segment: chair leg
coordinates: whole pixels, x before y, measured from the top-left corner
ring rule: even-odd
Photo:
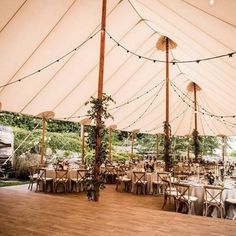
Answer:
[[[164,195],[164,201],[162,207],[163,210],[167,202],[167,197],[168,196]]]
[[[178,212],[179,208],[179,201],[177,199],[175,202],[176,210],[175,208],[176,212]]]

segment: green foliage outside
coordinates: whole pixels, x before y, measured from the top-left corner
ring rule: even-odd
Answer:
[[[112,160],[116,162],[123,163],[127,160],[129,160],[129,158],[130,154],[128,153],[120,153],[114,152],[112,156]]]
[[[14,137],[15,155],[18,156],[24,153],[40,153],[41,135],[41,130],[35,130],[32,132],[24,129],[17,128],[13,128]],[[52,149],[53,153],[55,153],[57,149],[58,150],[65,150],[75,152],[80,152],[81,150],[81,140],[79,134],[75,133],[62,133],[50,132],[46,132],[45,137],[45,149],[48,147]],[[20,145],[25,138],[31,133],[31,134],[24,143],[20,146]]]
[[[236,157],[236,150],[232,150],[234,151],[231,151],[229,155],[233,157]]]
[[[13,166],[17,177],[23,178],[27,178],[28,174],[27,170],[29,166],[39,162],[39,158],[41,138],[41,124],[37,127],[23,144],[19,147],[23,140],[25,139],[41,120],[37,118],[12,113],[8,112],[0,113],[0,125],[8,126],[12,127],[14,134],[14,147],[16,152],[14,157]],[[63,158],[67,158],[71,152],[81,152],[80,125],[76,123],[61,121],[56,121],[52,120],[47,122],[47,130],[45,136],[45,149],[49,147],[54,155],[59,150],[65,150]],[[129,133],[122,131],[115,130],[112,131],[113,159],[115,161],[122,162],[129,160],[130,154],[131,137]],[[138,158],[147,152],[156,155],[157,143],[157,139],[156,135],[142,134],[137,134],[135,144],[135,148],[138,154],[134,155]],[[178,155],[186,155],[187,146],[190,142],[190,152],[193,153],[194,149],[192,144],[192,140],[185,137],[171,137],[171,152],[175,152]],[[200,156],[205,155],[212,155],[217,148],[220,148],[221,143],[217,137],[200,136],[201,144],[201,151]],[[88,165],[91,165],[94,159],[94,140],[92,140],[93,133],[94,131],[92,127],[86,126],[84,130],[88,133],[86,150],[85,151],[85,160]],[[163,136],[158,136],[158,147],[161,157],[163,156],[164,144],[164,140]],[[117,146],[122,147],[126,147],[126,150],[115,151]],[[236,156],[236,151],[231,151],[230,156]],[[104,135],[103,143],[107,142]]]
[[[21,181],[19,180],[17,181],[0,181],[0,187],[4,187],[11,186],[19,185],[28,184],[28,181],[22,180]]]

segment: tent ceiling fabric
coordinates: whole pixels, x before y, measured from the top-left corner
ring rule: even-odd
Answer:
[[[112,37],[106,36],[106,47],[104,85],[104,92],[112,96],[116,103],[115,107],[131,101],[127,104],[111,111],[115,121],[108,120],[106,125],[117,124],[117,129],[131,131],[139,128],[140,131],[154,134],[163,132],[163,122],[165,118],[165,91],[164,87],[165,71],[165,63],[153,62],[133,55],[117,45],[116,40],[123,46],[131,52],[154,59],[165,60],[165,52],[158,51],[155,46],[157,41],[161,35],[167,36],[179,45],[170,52],[170,60],[193,60],[225,54],[236,51],[236,0],[216,0],[214,5],[210,5],[208,0],[108,0],[107,5],[107,31]],[[96,0],[46,0],[42,1],[34,0],[1,0],[0,5],[0,86],[17,80],[43,67],[56,60],[82,43],[100,29],[101,9],[102,1]],[[96,96],[97,90],[100,34],[98,32],[94,37],[58,62],[41,71],[19,82],[0,88],[0,101],[2,105],[2,110],[16,112],[35,116],[44,111],[54,111],[56,120],[67,118],[72,121],[79,122],[88,109],[84,104],[91,96]],[[172,135],[186,135],[192,133],[194,126],[193,92],[187,90],[187,86],[192,80],[202,88],[197,95],[198,105],[201,112],[198,112],[198,129],[200,134],[215,135],[221,134],[228,135],[236,135],[236,119],[232,117],[225,118],[215,117],[211,115],[228,116],[236,114],[236,58],[231,62],[226,57],[218,59],[193,63],[170,65],[170,120]]]

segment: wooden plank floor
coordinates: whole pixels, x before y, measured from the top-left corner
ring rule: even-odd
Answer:
[[[125,235],[129,236],[136,235],[159,235],[168,236],[172,235],[191,236],[197,235],[232,236],[236,236],[236,221],[224,220],[206,217],[186,215],[169,211],[161,211],[162,198],[150,196],[138,196],[126,193],[117,193],[112,185],[108,186],[102,193],[100,202],[89,202],[84,194],[49,194],[37,193],[28,191],[26,185],[21,186],[0,188],[0,235],[20,235],[24,236],[31,235],[111,235]]]

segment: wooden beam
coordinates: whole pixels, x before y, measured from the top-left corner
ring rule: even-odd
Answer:
[[[108,143],[109,147],[109,153],[108,157],[110,162],[112,161],[112,130],[110,127],[108,130],[108,137],[109,145]]]
[[[158,160],[159,154],[159,134],[156,134],[156,157]]]
[[[195,129],[197,132],[197,124],[198,126],[197,121],[197,88],[196,83],[193,83],[194,93],[194,119]]]
[[[84,164],[85,154],[85,127],[82,123],[81,126],[81,156],[82,164]]]
[[[165,170],[168,171],[169,171],[170,167],[170,162],[169,145],[169,108],[169,39],[170,38],[166,37],[165,47],[166,55],[166,74],[165,87],[166,105],[166,123],[165,121],[166,126],[164,131],[165,133],[165,140],[164,138],[165,144],[165,151],[164,155],[165,163]]]
[[[103,87],[104,67],[105,47],[105,39],[106,19],[106,10],[107,0],[103,0],[102,3],[102,18],[101,23],[100,44],[100,53],[99,66],[98,87],[98,92],[97,96],[99,100],[102,100],[103,94]],[[102,111],[101,108],[98,112],[96,122],[96,127],[97,133],[96,137],[95,158],[95,163],[93,172],[94,176],[96,182],[99,183],[100,167],[100,161],[99,150],[101,149],[102,135],[102,120],[101,113],[102,115]],[[99,199],[99,186],[97,183],[95,186],[95,190],[94,201],[98,201]]]
[[[166,82],[165,80],[166,84],[166,122],[168,126],[169,124],[169,40],[167,36],[166,39]],[[166,134],[168,138],[169,136],[169,127],[167,127],[167,132]]]
[[[44,163],[43,158],[44,160],[43,156],[44,158],[44,152],[45,136],[46,123],[46,119],[44,116],[42,119],[42,131],[41,144],[40,155],[41,153],[40,157],[41,155],[40,160],[40,164],[43,164]]]
[[[189,163],[190,160],[190,142],[189,144],[190,141],[188,136],[187,145],[187,154],[186,158]]]
[[[223,134],[222,137],[222,159],[224,163],[225,155],[225,138],[226,138]]]
[[[134,156],[134,137],[135,133],[133,131],[131,134],[131,160],[133,160]]]

